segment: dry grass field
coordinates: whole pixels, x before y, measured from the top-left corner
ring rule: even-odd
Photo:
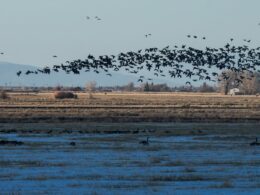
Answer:
[[[258,121],[260,118],[260,97],[252,96],[225,96],[218,94],[182,93],[102,93],[94,93],[93,98],[89,98],[89,95],[85,93],[78,93],[78,99],[66,99],[60,100],[54,98],[53,93],[43,93],[9,93],[9,99],[4,100],[0,100],[0,122],[39,122],[43,121],[54,122],[70,121],[103,122],[182,122],[229,122]]]

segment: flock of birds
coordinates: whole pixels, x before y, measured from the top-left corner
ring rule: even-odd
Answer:
[[[102,20],[101,19],[100,17],[96,16],[94,18],[93,16],[93,20],[94,19],[98,21]],[[92,17],[88,16],[86,16],[87,21],[88,20],[91,20],[92,19]]]
[[[112,76],[111,70],[116,71],[122,70],[134,74],[139,74],[138,82],[142,82],[145,80],[145,76],[141,74],[145,69],[152,73],[155,77],[164,77],[168,75],[173,78],[186,78],[190,80],[185,83],[190,85],[190,81],[195,82],[201,80],[213,81],[214,82],[219,81],[222,79],[228,80],[230,76],[223,70],[230,70],[239,73],[247,73],[246,75],[247,79],[253,79],[255,72],[260,72],[258,68],[260,64],[260,47],[254,48],[249,47],[250,40],[244,39],[245,44],[238,46],[232,43],[235,39],[231,38],[230,41],[220,48],[206,47],[203,49],[194,48],[184,44],[182,45],[175,45],[172,47],[168,46],[160,49],[156,47],[143,49],[136,51],[121,52],[117,55],[101,55],[96,57],[90,54],[83,60],[80,59],[60,64],[42,68],[35,71],[29,70],[25,72],[25,75],[42,73],[49,74],[53,71],[55,72],[64,71],[69,74],[69,73],[80,74],[81,70],[87,72],[92,71],[98,74],[104,71],[108,76]],[[240,76],[234,82],[241,83],[245,78],[245,74],[239,74]],[[186,35],[190,38],[206,40],[206,37],[201,37],[194,35]],[[16,75],[20,76],[23,71],[19,71]],[[54,59],[58,57],[53,54]],[[152,36],[148,34],[144,36]],[[148,80],[152,80],[150,77]]]
[[[241,83],[245,79],[252,79],[256,72],[260,72],[258,68],[260,64],[260,47],[254,48],[249,47],[251,40],[246,39],[242,40],[246,43],[239,46],[235,46],[233,37],[224,46],[219,48],[207,47],[200,49],[189,46],[185,44],[179,45],[174,45],[173,47],[167,46],[163,48],[157,48],[157,47],[142,49],[135,51],[122,52],[116,55],[106,55],[94,56],[89,54],[85,60],[80,59],[56,65],[51,67],[47,66],[41,69],[33,70],[28,70],[23,73],[27,75],[40,73],[47,74],[54,72],[64,71],[68,74],[70,73],[79,74],[83,71],[87,72],[92,71],[98,74],[102,72],[105,72],[107,76],[112,76],[111,70],[116,71],[122,70],[134,74],[139,74],[138,82],[144,82],[144,80],[152,80],[152,78],[146,78],[142,74],[144,70],[147,70],[157,77],[165,77],[168,75],[173,78],[180,78],[184,77],[189,80],[185,84],[191,84],[191,81],[195,82],[201,80],[216,82],[217,81],[230,79],[230,76],[224,70],[230,70],[239,73],[248,73],[246,74],[239,74],[235,81],[237,84]],[[205,36],[192,35],[190,34],[185,37],[196,39],[206,40]],[[101,18],[97,16],[86,16],[86,20],[101,20]],[[16,75],[21,77],[22,71],[18,71]],[[144,35],[147,38],[153,35],[149,33]],[[57,58],[57,55],[53,55],[52,58]],[[5,55],[2,51],[0,54]]]

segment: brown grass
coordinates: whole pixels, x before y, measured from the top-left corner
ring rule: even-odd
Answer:
[[[1,110],[0,117],[0,121],[8,122],[12,119],[15,121],[26,121],[30,122],[37,121],[68,121],[119,122],[143,121],[150,122],[168,122],[183,121],[187,122],[194,121],[202,122],[217,121],[230,121],[251,120],[256,121],[260,119],[260,98],[255,96],[237,96],[233,97],[216,94],[184,93],[109,93],[105,96],[104,93],[97,93],[93,94],[95,98],[90,99],[87,93],[77,93],[78,99],[55,99],[52,93],[9,93],[10,99],[3,101],[0,100],[0,106]]]

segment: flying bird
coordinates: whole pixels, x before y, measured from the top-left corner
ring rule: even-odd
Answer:
[[[97,20],[101,20],[102,19],[97,16],[95,16],[96,21]]]
[[[147,38],[153,34],[148,33],[150,34],[146,34],[145,37]]]
[[[18,77],[21,75],[22,71],[19,71],[16,73]]]

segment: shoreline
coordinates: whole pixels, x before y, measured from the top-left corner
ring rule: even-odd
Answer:
[[[56,132],[75,133],[98,133],[117,134],[124,133],[135,134],[136,130],[144,133],[165,132],[168,134],[174,133],[181,134],[189,134],[193,131],[201,130],[207,133],[219,133],[221,134],[234,133],[238,135],[243,134],[259,134],[260,122],[255,122],[243,123],[239,122],[235,123],[222,123],[218,122],[214,123],[203,123],[195,122],[191,123],[175,122],[157,123],[159,122],[142,122],[138,123],[132,122],[119,123],[111,122],[105,122],[101,123],[93,122],[75,122],[53,123],[44,122],[36,123],[0,123],[0,133],[18,133],[16,132],[25,133],[47,133],[50,131]]]
[[[25,123],[29,124],[34,123],[50,123],[54,124],[71,123],[112,123],[110,124],[117,123],[123,123],[121,124],[128,123],[182,123],[199,123],[203,124],[212,123],[259,123],[260,125],[260,117],[252,118],[198,118],[182,118],[160,117],[152,117],[154,118],[138,117],[134,118],[128,117],[64,117],[60,116],[62,117],[41,117],[19,118],[0,118],[0,124],[3,123]]]

